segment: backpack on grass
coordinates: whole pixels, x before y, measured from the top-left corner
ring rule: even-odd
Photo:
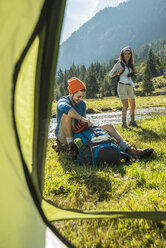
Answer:
[[[105,163],[110,164],[116,165],[119,164],[122,159],[123,159],[128,162],[135,160],[132,156],[120,148],[118,147],[117,143],[113,140],[111,138],[109,134],[102,129],[98,127],[91,127],[86,130],[75,133],[74,134],[74,141],[77,146],[79,152],[77,156],[76,162],[81,165],[86,164],[90,164],[94,166],[101,165]]]

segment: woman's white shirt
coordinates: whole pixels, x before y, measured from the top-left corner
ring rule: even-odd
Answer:
[[[123,83],[124,84],[130,84],[133,88],[134,86],[134,85],[133,81],[131,77],[127,77],[128,73],[132,72],[131,68],[128,68],[125,63],[121,62],[124,64],[124,68],[125,68],[123,72],[120,76],[119,82]],[[122,67],[121,63],[119,60],[113,67],[109,74],[112,78],[114,76],[112,76],[115,72],[119,72]]]

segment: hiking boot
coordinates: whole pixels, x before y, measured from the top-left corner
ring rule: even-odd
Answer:
[[[128,129],[128,127],[126,123],[123,123],[122,126],[122,128]]]
[[[68,152],[67,159],[74,160],[77,158],[78,150],[76,145],[72,142],[71,141],[68,145],[67,150]]]
[[[134,146],[130,146],[128,150],[127,151],[128,153],[138,158],[140,158],[151,155],[153,153],[154,149],[150,148],[142,149],[138,149]]]
[[[136,127],[138,127],[137,123],[135,122],[137,121],[130,121],[129,126]]]
[[[149,156],[153,153],[154,149],[152,148],[147,148],[145,149],[139,154],[136,155],[141,158],[147,156]]]
[[[67,149],[67,145],[62,143],[57,139],[55,144],[52,145],[52,147],[55,151],[56,152],[65,152]]]

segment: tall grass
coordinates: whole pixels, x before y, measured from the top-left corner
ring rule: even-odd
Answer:
[[[123,160],[119,166],[104,165],[99,167],[79,166],[71,162],[66,159],[66,153],[56,154],[51,147],[53,140],[49,141],[48,146],[45,175],[45,185],[44,196],[48,198],[61,207],[67,207],[90,210],[129,210],[133,211],[142,210],[166,210],[166,120],[166,116],[163,116],[139,121],[139,128],[132,128],[129,130],[124,130],[119,126],[116,127],[122,136],[131,144],[135,144],[140,148],[153,147],[154,151],[153,155],[136,162],[128,164]],[[79,220],[58,222],[54,223],[61,233],[77,247],[99,248],[118,247],[166,247],[166,225],[165,221],[159,222],[135,219],[128,219],[124,220],[120,219],[112,220],[102,219],[104,220]]]

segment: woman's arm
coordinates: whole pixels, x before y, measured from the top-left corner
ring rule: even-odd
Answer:
[[[121,74],[123,72],[124,68],[121,66],[119,60],[113,67],[109,74],[111,77],[114,77]]]

